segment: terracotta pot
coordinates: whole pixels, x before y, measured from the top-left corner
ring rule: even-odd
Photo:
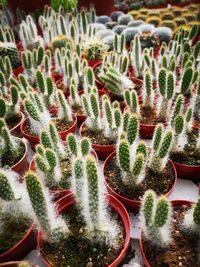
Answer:
[[[139,242],[140,244],[140,249],[143,259],[145,266],[146,267],[151,267],[151,265],[149,263],[148,259],[146,257],[143,244],[142,241],[142,227],[140,233],[140,238]],[[183,205],[188,205],[193,204],[193,202],[184,200],[173,200],[175,201],[171,201],[172,206],[175,207],[179,207]]]
[[[102,1],[96,0],[79,0],[79,8],[83,7],[87,7],[85,8],[89,9],[91,3],[93,3],[95,7],[97,15],[110,15],[114,10],[114,0],[100,0]]]
[[[102,145],[92,144],[92,148],[94,149],[97,154],[97,155],[100,160],[105,160],[114,150],[115,152],[116,146],[117,145]],[[80,130],[80,136],[83,137],[82,133],[82,129],[86,127],[85,122],[81,125]]]
[[[19,6],[20,8],[28,13],[31,12],[33,12],[38,9],[43,9],[45,5],[50,5],[50,0],[39,0],[31,1],[21,0],[8,0],[9,7],[10,7],[14,14]]]
[[[103,171],[105,179],[106,184],[108,189],[108,192],[115,197],[120,200],[121,203],[126,207],[128,211],[135,211],[139,209],[141,204],[141,201],[137,200],[127,199],[129,198],[123,197],[123,196],[119,194],[111,188],[107,181],[107,177],[105,175],[105,171],[109,161],[116,155],[116,152],[113,152],[106,160],[104,163],[103,167]],[[177,179],[177,175],[176,170],[174,166],[170,160],[169,161],[173,169],[174,174],[174,178],[173,183],[170,189],[165,195],[165,196],[169,196],[172,192],[173,191],[176,184]]]
[[[20,126],[20,129],[22,133],[23,137],[24,137],[28,140],[30,144],[32,149],[35,150],[35,146],[39,143],[39,136],[34,136],[30,134],[28,134],[25,130],[26,127],[29,121],[29,120],[27,117]],[[74,117],[72,126],[64,131],[59,132],[59,135],[62,140],[65,140],[66,136],[70,133],[75,133],[77,125],[77,119],[75,115],[72,117]]]
[[[152,139],[155,129],[157,125],[157,124],[150,125],[146,124],[144,124],[140,123],[140,127],[139,132],[141,138],[144,139]],[[164,123],[165,128],[167,125],[167,123]]]
[[[19,260],[23,259],[31,250],[35,249],[35,248],[37,244],[36,236],[36,232],[34,228],[34,227],[33,223],[27,232],[21,240],[14,246],[6,252],[2,254],[0,254],[0,262],[6,262],[10,261]]]
[[[107,195],[108,202],[111,207],[118,213],[122,221],[123,225],[125,229],[125,241],[124,246],[122,250],[116,259],[110,264],[106,267],[117,267],[124,257],[125,256],[129,246],[130,238],[130,219],[128,214],[125,208],[124,207],[117,199],[110,195]],[[58,205],[58,212],[62,215],[63,211],[75,203],[72,193],[64,197],[57,203]],[[42,240],[42,234],[40,231],[38,234],[38,243],[41,255],[42,258],[47,267],[51,267],[51,266],[42,254],[41,252],[43,247]]]
[[[22,124],[25,118],[25,116],[20,110],[21,119],[19,123],[17,125],[10,129],[10,133],[13,135],[21,137],[20,125]]]
[[[17,139],[25,145],[25,152],[23,156],[19,162],[18,162],[9,169],[17,173],[21,176],[23,176],[23,175],[28,169],[28,160],[27,162],[28,155],[28,151],[26,143],[21,139],[16,137],[16,139]]]

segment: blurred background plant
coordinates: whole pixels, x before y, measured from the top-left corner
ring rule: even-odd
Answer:
[[[62,7],[66,10],[65,11],[69,12],[73,11],[76,7],[78,2],[77,0],[51,0],[51,4],[52,8],[56,10],[57,12],[59,8],[59,6],[64,6]],[[7,0],[3,0],[5,1]]]

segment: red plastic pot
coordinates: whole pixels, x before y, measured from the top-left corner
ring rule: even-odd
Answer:
[[[27,232],[21,240],[14,246],[6,252],[2,254],[0,254],[0,262],[16,261],[19,260],[23,259],[31,250],[35,249],[35,248],[37,244],[36,236],[36,232],[34,228],[34,227],[33,223]]]
[[[143,259],[145,266],[146,267],[151,267],[151,265],[149,263],[148,259],[146,257],[144,247],[142,241],[142,227],[140,233],[140,238],[139,242],[140,244],[140,249]],[[193,202],[184,200],[173,200],[175,201],[171,201],[172,206],[175,207],[179,207],[183,205],[189,205],[193,204]]]
[[[35,146],[39,143],[39,136],[34,136],[30,134],[28,134],[25,130],[26,127],[29,121],[29,120],[27,117],[20,126],[20,129],[22,133],[23,137],[24,137],[28,140],[30,144],[32,149],[35,150]],[[68,129],[64,131],[58,132],[61,139],[64,140],[65,140],[66,136],[70,133],[75,133],[77,125],[77,119],[75,115],[73,115],[73,122],[72,126]]]
[[[92,144],[92,147],[95,151],[97,155],[100,160],[105,160],[114,150],[115,152],[116,146],[117,145],[102,145]],[[83,137],[82,133],[82,129],[86,127],[85,122],[81,125],[80,130],[80,136]]]
[[[45,5],[50,5],[50,0],[37,0],[33,1],[21,0],[9,0],[8,2],[9,6],[14,14],[19,6],[20,8],[28,13],[31,12],[35,12],[35,10],[40,9],[42,10],[43,9]]]
[[[152,139],[156,126],[156,124],[152,125],[144,124],[140,123],[140,127],[139,132],[141,138],[144,139]],[[164,125],[166,128],[167,124],[167,123],[165,123]]]
[[[24,70],[22,65],[21,65],[17,68],[13,69],[13,73],[16,78],[18,78],[19,74],[23,73]]]
[[[28,160],[27,162],[28,155],[28,151],[26,143],[21,139],[20,139],[16,137],[21,143],[22,141],[25,146],[25,152],[23,156],[19,162],[18,162],[10,168],[13,171],[17,173],[21,176],[23,176],[23,175],[28,169]]]
[[[95,7],[97,15],[110,15],[114,10],[114,0],[83,0],[79,0],[79,8],[86,7],[88,10],[90,6],[93,3]]]
[[[196,183],[200,181],[200,165],[196,166],[192,166],[183,164],[177,163],[173,161],[172,161],[176,169],[177,175],[179,178],[183,179],[187,179],[191,180]]]
[[[105,175],[105,171],[109,161],[116,155],[116,152],[113,152],[105,161],[103,167],[103,171],[105,179],[106,184],[108,189],[108,192],[115,197],[120,200],[121,203],[126,207],[128,211],[135,211],[139,209],[141,204],[141,201],[137,200],[127,199],[129,198],[123,197],[123,196],[119,194],[111,188],[107,181],[107,179]],[[173,169],[174,175],[174,180],[172,185],[170,189],[165,195],[165,196],[169,196],[172,192],[173,191],[176,184],[177,179],[177,175],[176,170],[170,159],[169,162],[171,165]]]
[[[125,256],[129,246],[130,238],[130,227],[131,225],[129,216],[125,208],[124,207],[117,199],[110,195],[107,195],[107,199],[109,204],[119,215],[121,219],[125,229],[125,241],[124,246],[122,250],[116,259],[110,264],[106,267],[117,267],[122,260]],[[72,205],[75,204],[75,201],[72,193],[64,197],[58,202],[57,201],[58,207],[58,211],[61,215],[63,211]],[[46,266],[51,267],[50,263],[49,263],[41,253],[43,245],[42,242],[42,234],[40,231],[38,234],[38,243],[42,259],[46,265]]]
[[[86,60],[88,61],[88,65],[93,68],[94,68],[94,66],[98,65],[96,64],[101,64],[102,62],[102,60],[100,59],[93,59],[91,60]]]
[[[19,123],[17,125],[10,129],[10,133],[13,135],[22,137],[21,136],[20,125],[22,124],[25,118],[25,116],[20,110],[21,119]]]

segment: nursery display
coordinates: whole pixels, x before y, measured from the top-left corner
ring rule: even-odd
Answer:
[[[124,1],[122,10],[111,1],[98,1],[56,0],[35,2],[4,0],[0,2],[0,266],[27,266],[36,267],[42,261],[44,266],[55,267],[117,267],[140,266],[137,256],[137,245],[140,241],[141,254],[146,267],[182,266],[195,267],[200,266],[199,257],[199,209],[200,201],[197,197],[197,188],[200,178],[200,5],[194,1],[186,6],[187,0],[173,1],[153,0],[148,2],[144,0],[134,2]],[[140,240],[137,232],[139,220],[141,224]],[[176,201],[168,201],[169,196]]]

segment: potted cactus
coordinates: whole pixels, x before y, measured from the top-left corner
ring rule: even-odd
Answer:
[[[1,168],[11,169],[12,170],[20,174],[21,175],[26,171],[28,167],[27,158],[28,153],[27,150],[27,146],[25,142],[22,139],[12,136],[7,127],[4,120],[0,119],[0,139],[2,146],[1,144],[0,153],[1,162],[0,164]]]
[[[34,230],[34,226],[30,218],[30,210],[29,205],[27,205],[26,191],[23,184],[19,184],[19,176],[15,173],[11,171],[1,169],[0,172],[0,205],[1,209],[0,216],[0,221],[1,225],[0,236],[1,245],[0,252],[0,262],[4,262],[14,260],[20,260],[24,258],[30,251],[36,247],[36,239]]]
[[[86,94],[82,95],[82,100],[84,109],[87,116],[87,120],[81,125],[80,130],[80,135],[87,137],[91,140],[92,146],[97,154],[99,159],[105,160],[107,156],[111,154],[115,149],[118,137],[120,136],[122,130],[124,117],[120,109],[119,104],[116,100],[112,105],[107,95],[103,95],[103,96],[99,98],[98,94],[96,89],[93,89],[90,93],[86,95]],[[102,103],[100,106],[100,101]]]
[[[170,113],[169,111],[172,107],[172,102],[174,94],[175,87],[174,76],[172,72],[165,69],[161,68],[158,75],[158,87],[159,91],[153,90],[153,78],[149,71],[146,71],[144,78],[144,86],[142,94],[142,102],[140,105],[138,104],[139,100],[137,94],[134,89],[133,91],[125,90],[124,93],[124,97],[125,101],[131,112],[136,113],[140,121],[140,134],[141,138],[145,138],[148,139],[152,138],[155,128],[157,123],[163,123],[167,124],[167,122],[170,118]]]
[[[163,196],[158,198],[153,191],[149,190],[145,194],[142,201],[141,214],[143,221],[140,242],[141,251],[144,261],[146,267],[160,267],[164,265],[169,265],[173,263],[176,267],[181,265],[185,266],[190,265],[195,266],[199,266],[199,227],[200,223],[199,216],[200,202],[199,198],[195,204],[188,201],[172,201],[171,203]]]
[[[200,159],[200,154],[199,139],[200,133],[199,129],[192,126],[193,111],[191,107],[188,107],[184,117],[180,111],[174,118],[173,125],[175,136],[172,149],[170,153],[170,157],[174,164],[177,171],[178,177],[185,179],[190,179],[195,181],[199,181]]]
[[[136,210],[140,205],[142,196],[146,190],[151,189],[155,190],[159,195],[163,194],[168,195],[172,192],[176,182],[177,177],[175,169],[171,161],[169,161],[169,153],[173,139],[173,135],[171,130],[164,132],[163,126],[160,123],[156,128],[152,144],[149,149],[144,141],[138,141],[138,136],[139,126],[138,119],[135,115],[131,117],[130,114],[126,132],[122,134],[122,136],[117,145],[117,151],[112,153],[106,160],[104,164],[104,174],[107,184],[109,192],[119,199],[129,210]],[[157,176],[162,178],[158,180]]]
[[[106,194],[98,170],[96,161],[92,156],[88,156],[84,159],[78,158],[73,161],[73,168],[72,187],[74,194],[67,195],[57,202],[59,215],[56,214],[55,205],[51,204],[48,194],[39,178],[33,173],[27,173],[25,177],[26,186],[28,191],[30,200],[35,214],[36,220],[39,224],[40,231],[38,237],[38,243],[42,257],[47,266],[64,266],[81,264],[85,266],[89,263],[96,265],[101,261],[101,266],[116,266],[120,263],[126,252],[129,244],[130,234],[130,221],[127,213],[122,204],[113,197]],[[111,209],[105,207],[106,202]],[[61,255],[61,257],[56,256]]]
[[[49,111],[45,106],[42,98],[36,93],[29,93],[29,96],[24,99],[24,106],[28,116],[21,125],[20,128],[23,135],[30,143],[33,149],[35,148],[35,145],[39,143],[39,136],[41,129],[48,127],[50,121],[54,122],[59,133],[59,136],[64,140],[67,134],[71,132],[75,132],[77,122],[77,118],[72,114],[71,109],[65,98],[63,93],[59,90],[57,90],[56,95],[56,108]]]
[[[42,130],[40,134],[40,143],[36,147],[36,153],[30,165],[30,170],[36,172],[42,179],[53,195],[55,200],[57,200],[65,195],[69,193],[70,185],[70,180],[72,173],[72,159],[79,156],[86,157],[90,153],[96,156],[95,152],[91,148],[91,142],[86,138],[84,138],[79,142],[73,133],[67,136],[67,143],[60,140],[55,125],[51,122],[48,130]]]

